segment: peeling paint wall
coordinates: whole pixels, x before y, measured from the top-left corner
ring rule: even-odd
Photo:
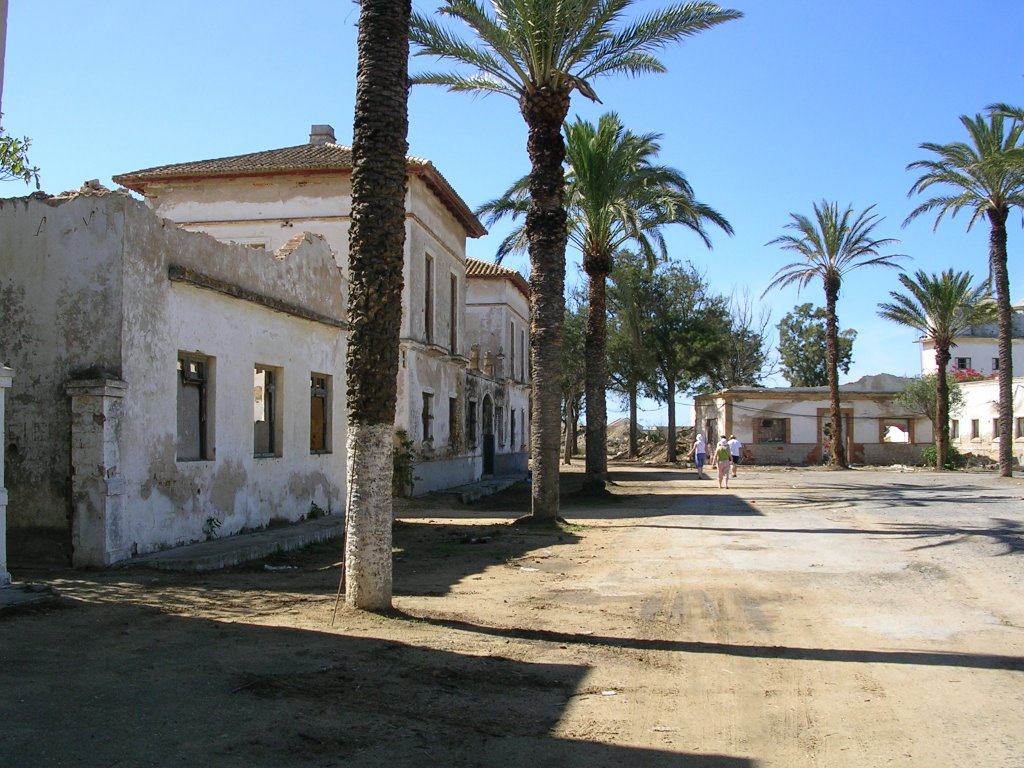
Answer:
[[[70,480],[70,407],[63,389],[68,379],[100,373],[118,378],[121,374],[122,243],[124,222],[121,205],[97,205],[97,199],[89,196],[59,201],[40,195],[0,201],[0,359],[19,372],[8,395],[6,474],[9,491],[9,551],[15,560],[26,552],[48,551],[65,560],[70,556],[70,510],[68,492]]]
[[[211,237],[185,232],[125,195],[107,194],[59,200],[17,200],[0,203],[0,234],[5,270],[1,273],[3,326],[17,331],[0,337],[0,356],[12,359],[26,387],[15,394],[8,416],[17,426],[15,460],[8,459],[12,523],[16,530],[38,529],[63,542],[69,541],[70,409],[63,387],[70,378],[114,378],[125,382],[117,475],[124,482],[124,514],[118,525],[118,549],[132,555],[203,539],[208,517],[220,522],[219,536],[266,525],[274,518],[295,520],[309,513],[311,504],[340,513],[343,508],[345,467],[344,426],[344,358],[346,350],[342,273],[328,244],[319,237],[303,238],[287,256],[219,243]],[[192,352],[210,358],[209,413],[213,423],[209,461],[177,461],[178,352]],[[279,369],[280,456],[253,457],[253,373],[255,363]],[[310,372],[330,376],[330,453],[310,452]],[[213,284],[238,289],[237,296],[167,278],[172,264],[213,280]],[[296,316],[288,307],[322,318],[318,321]]]

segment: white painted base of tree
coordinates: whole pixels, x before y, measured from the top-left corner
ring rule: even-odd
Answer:
[[[348,606],[368,610],[384,610],[391,607],[392,589],[392,534],[393,514],[392,491],[393,455],[393,424],[377,425],[350,424],[347,436],[348,466],[348,502],[346,512],[345,573],[345,599]]]

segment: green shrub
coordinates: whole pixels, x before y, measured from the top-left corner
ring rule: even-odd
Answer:
[[[393,463],[393,496],[400,497],[409,492],[416,477],[413,471],[413,463],[414,459],[413,444],[404,430],[396,430],[394,440]]]
[[[959,469],[965,467],[967,462],[965,457],[953,446],[949,444],[947,451],[946,469]],[[922,450],[922,460],[926,466],[935,467],[937,460],[937,448],[934,444],[928,446]]]

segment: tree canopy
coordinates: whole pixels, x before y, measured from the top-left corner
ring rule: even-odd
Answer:
[[[808,303],[797,306],[783,317],[777,326],[779,333],[779,350],[781,372],[791,386],[804,387],[824,386],[828,384],[826,345],[826,310]],[[852,329],[845,329],[838,332],[838,347],[837,368],[844,373],[848,373],[852,360],[852,351],[857,332]]]

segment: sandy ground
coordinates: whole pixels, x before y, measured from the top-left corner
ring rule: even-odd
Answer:
[[[139,570],[16,572],[16,578],[53,585],[63,597],[56,605],[0,614],[0,764],[6,768],[59,766],[653,766],[729,768],[824,766],[1024,766],[1024,482],[986,475],[860,470],[846,472],[743,468],[728,492],[681,470],[616,467],[614,499],[597,503],[568,495],[562,510],[573,525],[559,533],[506,525],[526,509],[528,491],[516,489],[469,508],[440,499],[401,503],[396,535],[395,613],[386,617],[342,610],[332,627],[340,545],[334,543],[227,572],[191,576]]]

